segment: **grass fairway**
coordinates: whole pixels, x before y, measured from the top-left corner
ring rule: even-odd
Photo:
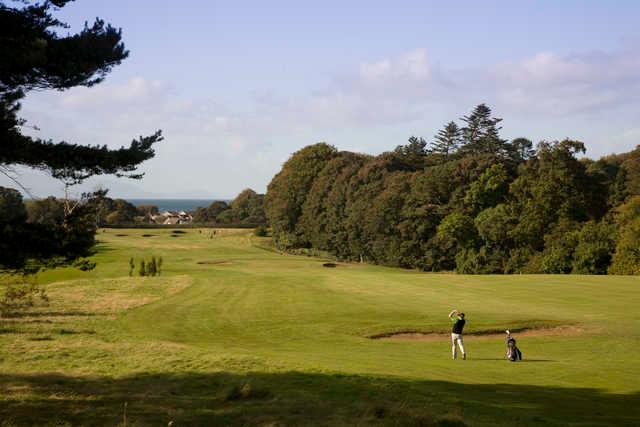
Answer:
[[[100,232],[96,270],[87,273],[69,269],[48,271],[40,276],[48,291],[51,303],[18,317],[0,319],[0,425],[124,425],[175,425],[580,425],[640,425],[640,278],[634,277],[556,276],[468,276],[423,273],[373,266],[349,265],[327,268],[317,259],[284,255],[264,249],[269,243],[242,230],[190,230],[179,236],[168,230],[108,230]],[[373,340],[369,336],[397,331],[448,332],[447,313],[454,307],[467,313],[467,361],[451,360],[449,337],[442,335],[423,340]],[[496,329],[554,328],[515,336],[526,360],[514,364],[503,360],[504,337],[472,334]],[[128,259],[162,255],[165,269],[159,278],[128,277]]]

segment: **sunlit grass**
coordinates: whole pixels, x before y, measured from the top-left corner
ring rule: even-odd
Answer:
[[[326,269],[320,259],[283,255],[270,249],[269,239],[256,237],[244,230],[189,230],[177,237],[169,230],[102,230],[98,235],[97,268],[90,272],[67,269],[42,272],[38,280],[47,290],[51,303],[0,321],[0,422],[26,425],[51,422],[114,425],[121,422],[123,404],[128,401],[129,421],[137,425],[156,425],[173,420],[179,425],[224,424],[406,424],[423,425],[462,422],[473,425],[518,424],[632,424],[640,415],[640,363],[633,353],[640,342],[640,280],[635,277],[557,276],[465,276],[427,273],[353,264]],[[502,336],[466,336],[468,361],[451,361],[447,314],[453,307],[467,312],[469,334],[510,329],[568,326],[553,333],[515,335],[526,359],[520,364],[503,360],[504,344]],[[163,275],[153,277],[128,277],[129,259],[139,260],[163,256]],[[414,331],[446,333],[429,340],[374,340],[367,337],[394,331]]]

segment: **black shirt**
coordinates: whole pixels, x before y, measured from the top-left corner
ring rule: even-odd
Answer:
[[[453,326],[452,331],[454,333],[458,334],[462,334],[463,329],[465,324],[465,320],[463,319],[458,319]]]

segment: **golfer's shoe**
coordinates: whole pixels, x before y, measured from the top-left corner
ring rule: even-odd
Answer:
[[[464,360],[466,360],[466,353],[463,353],[462,358]]]

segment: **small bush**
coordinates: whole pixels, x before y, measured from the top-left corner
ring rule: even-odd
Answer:
[[[142,259],[139,265],[138,275],[142,277],[147,276],[153,276],[160,275],[162,270],[163,262],[163,257],[158,257],[152,256],[150,260],[146,260]],[[130,258],[129,263],[129,276],[133,276],[135,265],[134,258]]]
[[[78,260],[74,262],[73,266],[77,268],[82,271],[89,271],[93,270],[96,266],[96,263],[89,260],[85,258]]]
[[[261,226],[256,227],[254,231],[254,235],[258,237],[265,237],[268,235],[268,231],[266,227],[263,225],[259,225]]]
[[[155,276],[157,273],[157,262],[155,257],[153,255],[150,262],[148,262],[147,273],[148,276]]]
[[[4,291],[0,299],[0,317],[4,317],[34,306],[37,300],[46,304],[49,300],[44,290],[37,285],[33,276],[15,276],[9,278]]]

